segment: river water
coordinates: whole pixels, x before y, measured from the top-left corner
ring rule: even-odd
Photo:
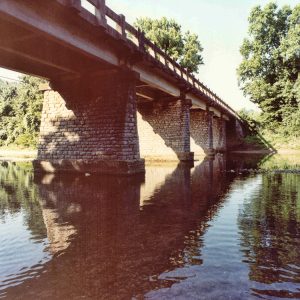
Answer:
[[[269,169],[298,169],[300,157],[251,157],[247,155],[231,159],[219,155],[213,160],[205,159],[191,164],[152,164],[147,166],[145,176],[131,177],[85,175],[81,176],[67,175],[35,175],[29,162],[0,161],[0,299],[291,299],[300,299],[300,173],[274,172],[259,173],[245,171],[254,168]]]

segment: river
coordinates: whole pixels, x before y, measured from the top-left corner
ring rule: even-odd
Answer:
[[[65,174],[57,175],[46,175],[34,174],[30,162],[0,161],[0,299],[214,299],[300,299],[300,174],[289,170],[300,170],[300,156],[237,156],[229,157],[219,155],[214,159],[204,159],[191,164],[178,163],[150,164],[146,166],[146,175],[133,177]],[[256,168],[265,172],[255,172]]]

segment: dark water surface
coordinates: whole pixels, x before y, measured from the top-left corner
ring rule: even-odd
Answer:
[[[33,174],[30,163],[0,162],[0,298],[9,299],[256,299],[300,299],[300,174],[270,173],[245,175],[237,170],[256,166],[272,168],[278,164],[294,163],[290,157],[282,163],[263,158],[249,161],[249,157],[231,160],[219,155],[215,160],[206,160],[195,162],[194,166],[183,164],[152,165],[147,167],[145,178],[139,177],[53,175],[39,176]]]

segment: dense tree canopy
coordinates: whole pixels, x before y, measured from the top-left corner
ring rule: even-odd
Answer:
[[[203,59],[201,55],[203,49],[197,35],[192,33],[188,31],[183,33],[180,25],[174,20],[164,17],[160,19],[142,18],[137,19],[135,23],[135,27],[136,27],[145,33],[146,37],[153,42],[164,51],[172,58],[177,61],[180,65],[187,69],[191,72],[197,72],[200,65],[203,64]]]
[[[27,146],[35,146],[37,142],[37,138],[39,130],[42,106],[42,102],[43,96],[41,92],[39,92],[39,84],[43,81],[40,79],[24,75],[19,83],[8,83],[0,80],[0,145],[6,145],[13,144]]]
[[[289,123],[294,120],[289,120],[291,113],[300,115],[299,111],[300,99],[300,78],[299,74],[300,68],[300,4],[292,9],[288,6],[279,7],[272,2],[264,7],[257,6],[252,9],[249,19],[249,37],[245,39],[240,50],[243,58],[243,60],[238,69],[239,82],[241,87],[245,94],[249,96],[251,101],[258,104],[262,111],[264,119],[268,122],[273,121]]]

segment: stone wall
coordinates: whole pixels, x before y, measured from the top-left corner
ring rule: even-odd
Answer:
[[[191,104],[189,100],[181,99],[170,101],[155,101],[136,104],[136,81],[135,72],[113,71],[104,76],[72,80],[61,82],[52,82],[53,90],[47,89],[44,94],[44,103],[42,115],[38,153],[38,159],[34,162],[35,168],[50,172],[73,170],[84,172],[92,172],[126,174],[144,172],[144,162],[140,157],[140,151],[143,158],[155,160],[194,160],[193,151],[197,155],[212,154],[213,150],[222,151],[226,146],[225,121],[221,118],[213,118],[213,113],[201,110],[190,110]]]
[[[222,136],[221,151],[225,151],[229,150],[227,148],[227,137],[226,133],[227,123],[228,121],[224,119],[220,120],[222,121]]]
[[[71,165],[83,171],[93,171],[105,173],[134,173],[143,171],[143,163],[140,159],[138,137],[137,133],[136,112],[135,81],[130,82],[121,77],[110,82],[103,80],[98,82],[98,88],[91,86],[94,92],[84,97],[66,92],[66,97],[62,97],[60,93],[49,90],[45,91],[44,102],[42,114],[39,145],[38,150],[38,162],[43,161],[44,166],[48,165],[49,171],[53,171],[57,168],[69,168]]]
[[[222,118],[215,116],[213,118],[213,113],[209,112],[199,109],[192,109],[191,112],[191,149],[195,154],[195,156],[202,156],[206,154],[211,154],[215,151],[226,151],[226,121]],[[211,123],[211,129],[209,128]]]
[[[194,152],[194,156],[199,156],[204,155],[208,153],[210,148],[209,135],[209,115],[206,111],[199,109],[192,109],[190,112],[190,123],[191,145],[191,151]]]
[[[213,120],[213,148],[218,152],[226,151],[226,120],[222,119],[224,118],[214,117]]]
[[[213,117],[212,123],[213,131],[213,147],[216,151],[217,150],[219,149],[220,139],[221,138],[220,131],[220,125],[219,118],[217,117]]]
[[[193,156],[190,150],[190,103],[184,100],[176,100],[178,101],[166,102],[161,102],[155,101],[147,103],[142,103],[138,105],[138,129],[139,135],[141,156],[147,159],[158,160],[192,160]]]

